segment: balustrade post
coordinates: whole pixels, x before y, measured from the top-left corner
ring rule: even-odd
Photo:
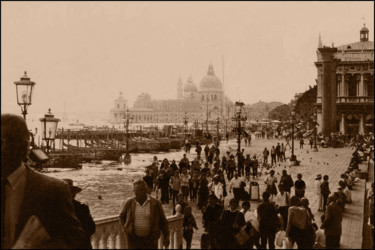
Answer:
[[[118,234],[115,234],[114,232],[109,235],[110,245],[109,247],[112,249],[116,249],[117,247],[116,241],[117,235]]]
[[[91,238],[91,242],[93,249],[99,249],[99,246],[101,235],[94,234]]]
[[[108,242],[109,234],[103,234],[102,237],[102,245],[101,249],[108,249]]]
[[[127,248],[127,243],[125,235],[121,228],[120,227],[119,236],[119,247],[120,249],[124,249]]]

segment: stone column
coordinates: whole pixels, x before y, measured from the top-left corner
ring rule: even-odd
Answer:
[[[335,131],[336,123],[336,68],[338,60],[334,59],[333,55],[337,52],[337,48],[318,48],[318,50],[321,54],[322,58],[323,69],[322,86],[322,122],[321,124],[323,137],[328,136]]]
[[[364,127],[365,127],[364,114],[360,114],[359,117],[360,117],[359,126],[359,134],[363,135],[365,130]]]
[[[322,125],[321,127],[322,121],[322,114],[320,110],[318,110],[317,113],[317,124],[318,122],[317,132],[318,134],[322,132]]]
[[[340,96],[346,96],[345,87],[345,73],[342,74],[342,79],[341,79],[342,81],[340,86],[341,88],[340,92]]]
[[[345,114],[343,113],[341,115],[340,132],[343,134],[345,134]]]
[[[360,74],[359,89],[359,93],[356,95],[360,96],[364,96],[365,95],[364,90],[364,74],[362,73]]]

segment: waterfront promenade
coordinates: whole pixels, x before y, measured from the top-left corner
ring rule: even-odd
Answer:
[[[353,149],[349,148],[319,148],[319,152],[313,152],[305,145],[304,149],[294,149],[298,160],[301,160],[301,165],[289,167],[289,161],[279,164],[274,168],[279,181],[283,169],[287,170],[288,174],[291,174],[294,181],[297,179],[296,176],[299,172],[303,175],[303,179],[306,183],[306,191],[305,195],[309,200],[311,209],[314,215],[317,225],[320,226],[320,218],[323,213],[318,211],[318,200],[314,192],[314,181],[317,174],[325,175],[329,175],[330,188],[332,192],[337,190],[341,174],[344,173],[349,163]],[[343,215],[341,244],[340,249],[357,249],[362,247],[362,238],[363,218],[365,190],[365,180],[361,180],[355,184],[352,193],[352,204],[347,204]],[[255,154],[260,155],[265,146],[269,149],[279,141],[275,139],[268,140],[264,139],[254,139],[251,146],[245,146],[245,153]],[[192,209],[196,219],[199,230],[195,231],[193,237],[192,248],[200,248],[200,238],[204,230],[202,224],[202,217],[201,213],[198,209]],[[226,148],[236,148],[236,144],[234,140],[227,143],[223,140],[220,147],[223,154]],[[260,188],[260,195],[265,189],[264,179],[266,175],[264,174],[254,181],[258,181]],[[256,209],[257,201],[251,201],[251,210]],[[225,200],[226,208],[229,200],[233,195],[229,193]],[[165,205],[166,214],[170,212],[170,206]],[[189,202],[193,208],[195,207],[194,202]],[[288,148],[287,157],[291,154]],[[292,196],[294,193],[294,188],[292,188]],[[360,166],[364,169],[364,163]],[[250,184],[247,183],[247,190]]]

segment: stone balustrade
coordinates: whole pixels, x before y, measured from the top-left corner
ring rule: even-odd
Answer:
[[[126,249],[127,245],[125,236],[120,226],[119,220],[117,215],[94,220],[96,224],[96,230],[95,234],[91,237],[91,241],[93,249]],[[169,224],[170,236],[170,240],[169,249],[177,249],[182,244],[183,232],[183,216],[179,213],[175,215],[167,217]],[[161,235],[158,245],[160,249],[163,249],[163,236]]]

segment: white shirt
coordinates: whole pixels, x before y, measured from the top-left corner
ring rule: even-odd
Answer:
[[[255,211],[252,211],[248,210],[244,215],[245,222],[250,222],[256,231],[259,232],[259,222],[257,218],[257,214],[255,209]],[[243,209],[241,211],[243,214]]]
[[[280,191],[276,196],[277,197],[273,200],[275,203],[275,204],[281,207],[282,206],[287,206],[289,205],[287,201],[289,201],[290,196],[289,193],[284,191],[283,195],[282,196]]]
[[[237,179],[234,177],[233,177],[230,182],[229,190],[231,190],[233,188],[240,188],[241,181],[242,182],[244,181],[242,177],[238,177]]]
[[[315,192],[318,196],[319,195],[321,194],[321,187],[320,187],[322,182],[320,181],[322,180],[315,180],[314,184]]]
[[[272,185],[277,182],[277,177],[275,176],[271,176],[270,174],[266,176],[265,180],[265,184],[270,185]]]
[[[222,200],[223,196],[223,184],[219,182],[217,183],[219,184],[214,184],[212,181],[209,185],[210,190],[212,191],[219,200]]]

